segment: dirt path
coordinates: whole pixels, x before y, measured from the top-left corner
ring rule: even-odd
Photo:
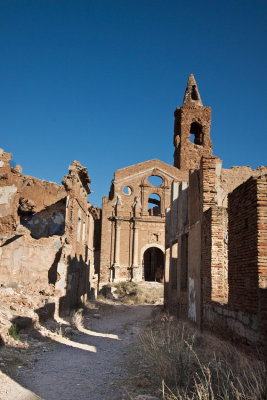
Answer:
[[[0,389],[0,399],[10,400],[15,398],[23,400],[35,399],[39,397],[44,400],[121,400],[127,397],[118,382],[127,375],[123,367],[123,363],[129,349],[136,339],[139,332],[151,316],[154,306],[143,305],[133,306],[118,305],[112,307],[111,311],[100,315],[99,319],[91,318],[89,322],[89,330],[87,329],[78,335],[74,335],[70,340],[63,339],[63,343],[55,343],[49,351],[41,353],[33,368],[24,368],[16,369],[16,373],[11,377],[23,387],[31,391],[33,395],[28,392],[23,392],[22,387],[17,387],[14,398],[14,386],[9,389],[7,381],[4,396],[2,398]]]

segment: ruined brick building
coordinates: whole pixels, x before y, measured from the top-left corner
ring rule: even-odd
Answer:
[[[267,329],[267,167],[260,167],[254,170],[249,167],[234,167],[224,170],[221,160],[212,154],[212,143],[210,138],[211,108],[203,105],[194,76],[190,74],[182,106],[175,109],[174,140],[174,167],[156,159],[123,168],[115,171],[109,195],[103,197],[102,212],[87,201],[90,181],[87,170],[76,161],[69,166],[69,174],[64,177],[61,185],[23,175],[20,166],[10,167],[11,154],[0,151],[0,285],[7,286],[21,285],[42,292],[53,293],[58,300],[58,310],[68,309],[86,301],[87,296],[95,297],[98,289],[109,282],[124,280],[139,281],[143,280],[164,282],[165,296],[165,307],[180,318],[189,319],[201,328],[205,327],[239,338],[250,343],[266,345]]]
[[[173,181],[186,179],[185,173],[170,165],[155,159],[127,167],[116,171],[112,182],[109,197],[103,197],[102,212],[102,227],[100,265],[100,282],[101,286],[111,281],[128,280],[139,281],[143,280],[154,281],[163,281],[165,258],[165,211],[171,202],[171,186]]]
[[[19,285],[28,289],[57,295],[59,309],[68,309],[86,301],[87,296],[97,291],[97,280],[94,269],[94,260],[98,255],[94,245],[94,222],[100,218],[100,212],[88,202],[87,198],[90,191],[89,185],[90,181],[86,168],[82,167],[79,162],[75,161],[69,166],[69,174],[64,177],[62,186],[23,175],[20,165],[11,169],[10,162],[12,155],[1,150],[0,155],[0,229],[1,233],[0,242],[1,275],[0,285],[15,287]]]
[[[166,235],[165,305],[165,307],[180,318],[187,318],[195,323],[201,328],[205,327],[243,340],[250,343],[266,345],[267,329],[267,167],[260,167],[253,171],[250,167],[233,167],[229,169],[222,168],[222,160],[212,155],[212,146],[210,138],[211,108],[202,105],[194,77],[190,75],[182,107],[175,109],[174,144],[174,164],[178,169],[187,173],[187,178],[182,182],[172,182],[172,204],[167,212]]]

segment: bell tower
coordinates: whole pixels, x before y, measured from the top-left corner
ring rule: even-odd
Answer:
[[[200,165],[201,156],[208,156],[212,155],[212,143],[210,137],[211,113],[211,108],[209,107],[203,106],[195,79],[193,74],[189,75],[189,76],[182,106],[177,108],[174,113],[175,120],[174,127],[174,144],[175,148],[174,157],[174,166],[182,170],[197,169]]]

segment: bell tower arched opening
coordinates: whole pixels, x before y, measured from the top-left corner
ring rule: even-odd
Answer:
[[[190,127],[190,141],[194,143],[194,144],[201,145],[203,144],[203,138],[202,125],[196,122],[193,122]]]
[[[143,257],[144,279],[146,281],[152,281],[163,282],[164,276],[164,269],[165,259],[163,251],[157,247],[149,247],[144,253]]]

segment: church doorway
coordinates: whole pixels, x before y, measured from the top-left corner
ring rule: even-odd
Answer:
[[[144,275],[144,280],[147,281],[152,281],[163,282],[164,274],[164,254],[162,250],[156,247],[149,247],[144,253],[143,259]]]

